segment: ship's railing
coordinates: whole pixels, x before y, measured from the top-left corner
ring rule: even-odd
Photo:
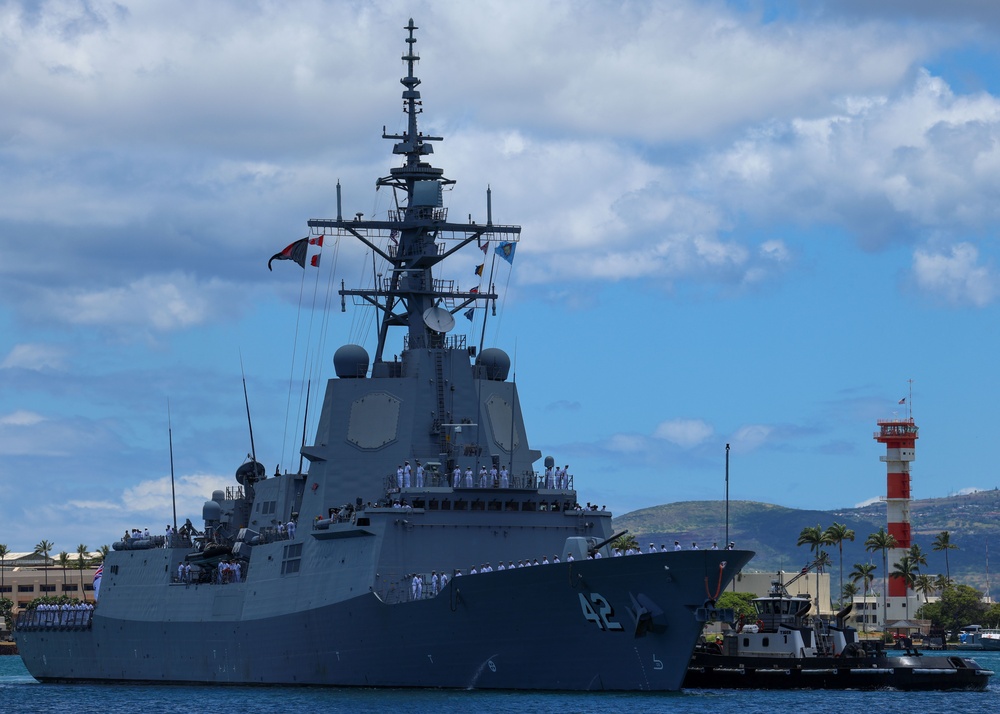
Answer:
[[[53,605],[51,610],[46,605],[19,611],[16,621],[16,629],[25,631],[44,630],[83,630],[92,628],[93,606],[89,605],[68,606],[66,609]]]
[[[565,474],[560,482],[556,482],[555,477],[549,480],[544,473],[528,471],[522,474],[510,474],[508,489],[543,489],[571,491],[575,490],[575,477],[571,474]],[[503,491],[499,477],[487,476],[488,482],[485,486],[481,484],[479,472],[473,472],[473,482],[471,486],[467,485],[465,474],[463,471],[458,487],[453,486],[453,477],[443,472],[431,472],[425,475],[424,487],[443,488],[452,488],[457,491],[489,489]],[[392,501],[394,495],[409,490],[405,487],[400,490],[396,475],[386,475],[383,480],[384,491]],[[411,474],[411,489],[417,489],[415,475]]]
[[[397,244],[390,244],[387,251],[391,257],[403,256],[405,257],[414,256],[418,257],[428,255],[428,251],[426,245],[416,244],[408,245],[406,250],[400,250],[401,246]],[[445,247],[444,243],[435,243],[432,247],[433,251],[438,256],[443,255]]]
[[[447,221],[448,209],[443,207],[417,206],[413,206],[396,210],[391,210],[388,212],[389,220],[394,221],[401,222],[409,220],[424,220]]]
[[[457,349],[462,350],[466,349],[467,340],[466,335],[441,335],[435,336],[430,342],[423,336],[419,336],[415,338],[411,339],[409,334],[404,337],[404,350],[411,349],[436,348]]]

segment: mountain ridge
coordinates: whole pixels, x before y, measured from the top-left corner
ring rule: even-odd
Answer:
[[[756,501],[729,501],[729,538],[738,548],[754,550],[757,554],[746,569],[758,571],[797,570],[813,559],[807,546],[795,546],[801,529],[818,525],[823,529],[837,522],[855,531],[855,540],[842,543],[845,578],[855,563],[873,562],[881,570],[881,554],[865,552],[864,539],[886,525],[886,503],[882,501],[859,507],[822,510],[792,508]],[[1000,549],[1000,488],[940,498],[911,500],[910,517],[913,540],[926,554],[929,563],[919,571],[931,575],[946,573],[945,552],[932,550],[933,540],[942,531],[949,531],[952,543],[959,548],[948,551],[948,564],[952,579],[984,590],[987,584],[989,540]],[[653,506],[624,514],[613,520],[616,533],[626,529],[637,538],[644,550],[651,541],[658,549],[662,543],[672,549],[675,539],[687,550],[696,541],[700,548],[710,548],[714,541],[720,549],[726,545],[725,501],[685,501]],[[839,553],[836,545],[826,547],[834,564],[832,572],[837,574]]]

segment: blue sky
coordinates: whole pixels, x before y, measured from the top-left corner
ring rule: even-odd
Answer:
[[[0,2],[0,542],[24,551],[45,537],[59,550],[110,543],[128,526],[161,530],[170,519],[168,403],[181,517],[197,518],[211,490],[227,484],[249,451],[240,364],[245,368],[258,457],[269,467],[296,468],[304,378],[329,378],[333,351],[344,342],[374,343],[370,314],[331,298],[341,280],[358,287],[371,272],[356,245],[326,245],[320,270],[265,264],[272,254],[306,233],[305,221],[335,215],[335,182],[342,181],[345,214],[385,212],[388,197],[373,188],[394,163],[380,131],[400,129],[403,24],[416,19],[425,131],[444,136],[432,160],[459,183],[445,198],[453,219],[485,219],[485,187],[492,187],[494,221],[523,226],[513,267],[501,263],[495,281],[505,296],[485,340],[512,354],[531,445],[573,467],[581,497],[621,513],[665,502],[722,498],[725,444],[731,443],[731,497],[805,508],[844,508],[884,494],[883,449],[871,439],[877,419],[906,414],[897,402],[910,392],[921,434],[912,476],[915,497],[1000,486],[991,461],[1000,286],[995,228],[1000,207],[1000,6],[977,2],[527,2],[228,2],[176,3]],[[471,287],[476,254],[445,275]]]

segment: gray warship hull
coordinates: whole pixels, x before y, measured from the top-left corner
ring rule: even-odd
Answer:
[[[41,625],[19,629],[18,646],[29,671],[40,681],[90,680],[267,684],[563,690],[678,690],[702,625],[694,615],[722,581],[727,583],[752,554],[745,552],[700,551],[585,560],[456,577],[435,597],[389,605],[371,591],[337,603],[309,605],[305,600],[286,603],[281,614],[268,614],[257,593],[266,583],[171,585],[165,594],[153,585],[144,609],[130,617],[94,616],[87,626]]]
[[[268,475],[253,453],[235,473],[239,485],[216,491],[203,507],[203,529],[190,523],[161,537],[126,537],[106,556],[94,611],[41,602],[18,615],[17,644],[30,673],[41,681],[75,680],[579,690],[678,690],[704,620],[717,616],[714,601],[752,554],[744,551],[662,552],[625,555],[615,545],[610,512],[578,501],[576,475],[549,456],[536,471],[541,452],[529,446],[509,356],[499,348],[484,348],[485,326],[498,309],[493,274],[512,265],[521,227],[492,221],[492,194],[487,190],[486,221],[450,222],[442,195],[454,182],[428,162],[435,140],[416,126],[423,107],[415,73],[415,24],[409,21],[403,98],[407,129],[382,137],[396,142],[391,153],[402,161],[375,183],[392,195],[391,207],[366,220],[360,211],[345,221],[337,184],[337,218],[308,220],[310,233],[271,258],[307,265],[307,251],[344,240],[363,243],[368,287],[339,290],[343,312],[348,298],[379,315],[373,360],[363,344],[343,344],[333,355],[336,377],[327,381],[313,443],[302,441],[298,468]],[[474,248],[476,266],[460,269],[473,284],[434,274],[442,263],[463,248]],[[456,330],[455,314],[469,319],[469,335]],[[615,474],[594,474],[613,492]]]

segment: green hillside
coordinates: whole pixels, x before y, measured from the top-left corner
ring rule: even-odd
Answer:
[[[738,547],[754,550],[757,554],[748,569],[760,571],[796,570],[811,560],[808,548],[795,545],[801,529],[818,525],[824,529],[836,521],[856,531],[855,542],[844,542],[845,573],[855,563],[872,561],[881,568],[881,555],[866,553],[863,540],[886,524],[886,505],[882,502],[859,508],[824,510],[803,510],[750,501],[731,501],[729,509],[729,537]],[[939,532],[948,530],[957,549],[948,553],[951,577],[985,591],[987,580],[989,543],[993,544],[995,569],[1000,570],[1000,491],[994,490],[944,498],[912,501],[910,510],[914,541],[927,553],[928,563],[920,571],[932,575],[946,572],[944,553],[932,551],[932,542]],[[676,539],[687,549],[695,542],[704,549],[716,542],[723,549],[726,541],[725,503],[721,501],[694,501],[660,505],[625,514],[613,520],[616,531],[627,530],[637,538],[645,551],[649,543],[672,545]],[[827,548],[836,567],[839,555],[835,546]]]

